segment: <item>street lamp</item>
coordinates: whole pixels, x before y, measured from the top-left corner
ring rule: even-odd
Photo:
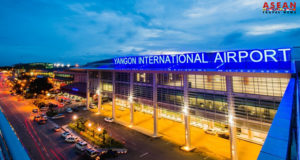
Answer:
[[[99,132],[101,132],[102,128],[98,127],[97,130]]]
[[[73,120],[77,120],[78,116],[77,118],[77,115],[73,115]]]
[[[77,115],[73,115],[73,117],[72,117],[75,122],[78,118]],[[77,120],[76,125],[78,129],[79,126],[79,122]]]
[[[91,127],[93,125],[90,123],[88,123],[88,127]]]

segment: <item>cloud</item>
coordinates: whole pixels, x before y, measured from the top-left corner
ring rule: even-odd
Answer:
[[[156,0],[108,1],[104,0],[66,1],[55,0],[51,1],[43,0],[29,0],[18,5],[9,1],[4,2],[0,7],[0,15],[11,15],[1,17],[0,23],[2,27],[0,31],[0,56],[9,53],[6,57],[10,57],[12,63],[15,57],[30,53],[30,57],[22,57],[28,61],[38,58],[41,61],[53,61],[57,59],[63,63],[63,58],[70,62],[83,63],[119,56],[159,54],[170,54],[216,50],[244,48],[261,48],[281,47],[281,45],[294,46],[299,46],[299,39],[295,31],[300,29],[300,14],[288,15],[265,15],[261,13],[264,1],[254,0],[228,0],[224,1],[218,0],[201,1],[189,0],[174,0],[170,1]],[[0,58],[0,64],[5,62],[7,58]],[[256,36],[264,35],[258,40]]]
[[[248,32],[247,30],[246,34],[256,36],[261,35],[265,35],[272,34],[278,32],[283,32],[287,30],[295,29],[300,28],[300,24],[288,24],[284,23],[286,24],[274,24],[268,25],[270,24],[264,25],[260,25],[258,26],[256,25],[248,28]]]

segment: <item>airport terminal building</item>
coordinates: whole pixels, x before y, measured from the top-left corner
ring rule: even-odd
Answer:
[[[263,145],[265,141],[282,99],[294,73],[296,72],[291,56],[293,53],[293,48],[278,48],[276,49],[258,49],[192,53],[168,55],[156,55],[142,56],[120,57],[105,61],[94,62],[73,70],[87,71],[87,86],[86,90],[87,100],[87,107],[92,103],[91,97],[95,97],[100,103],[103,97],[111,100],[111,115],[116,121],[118,118],[118,110],[128,110],[129,124],[133,127],[138,119],[134,116],[136,112],[141,112],[153,118],[152,127],[151,131],[154,137],[160,135],[158,129],[158,119],[162,118],[178,122],[184,124],[185,135],[184,147],[188,150],[194,147],[191,138],[191,132],[190,127],[195,127],[210,131],[227,133],[230,135],[231,157],[236,157],[236,139],[240,139]],[[98,103],[99,111],[102,104]]]

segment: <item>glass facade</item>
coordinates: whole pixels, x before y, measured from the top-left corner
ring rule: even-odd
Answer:
[[[188,75],[188,78],[189,88],[195,88],[202,89],[213,90],[226,91],[226,83],[225,76],[217,75]]]
[[[247,134],[250,127],[257,139],[263,140],[270,126],[275,115],[281,99],[289,81],[289,78],[261,77],[255,77],[250,72],[248,77],[242,76],[232,76],[232,82],[234,101],[234,107],[236,119],[236,126],[240,135]],[[196,127],[207,129],[212,128],[223,131],[228,129],[228,108],[226,82],[226,75],[187,74],[188,92],[188,102],[190,110],[191,120],[190,124]],[[169,73],[157,73],[157,100],[159,112],[159,117],[170,119],[175,121],[182,122],[182,109],[184,102],[183,74]],[[135,110],[145,113],[152,114],[153,110],[152,104],[153,98],[153,73],[135,72],[133,75],[133,98]],[[130,94],[130,73],[126,72],[115,72],[116,81],[115,87],[115,93],[117,97],[117,105],[128,108],[129,106],[128,98]],[[101,72],[102,88],[103,92],[113,92],[112,77],[112,72]]]
[[[153,74],[149,73],[134,73],[134,82],[140,83],[144,83],[151,84],[153,83]]]
[[[160,85],[173,86],[182,87],[183,85],[183,78],[182,74],[165,73],[164,73],[160,74],[158,74],[158,84]]]
[[[277,96],[282,97],[289,81],[289,79],[287,78],[279,78],[259,77],[243,77],[233,76],[233,86],[234,92],[252,94],[264,95],[269,96]]]

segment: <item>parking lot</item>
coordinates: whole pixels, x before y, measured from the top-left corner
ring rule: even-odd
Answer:
[[[200,153],[188,153],[179,150],[178,146],[160,139],[154,139],[139,133],[126,127],[113,123],[104,122],[104,116],[88,111],[81,110],[77,112],[67,113],[62,113],[66,116],[62,119],[48,120],[46,124],[42,125],[33,122],[34,113],[32,111],[36,106],[32,104],[32,100],[24,100],[17,96],[10,95],[9,88],[1,88],[0,91],[1,96],[0,101],[0,105],[3,109],[4,113],[14,128],[22,143],[29,154],[30,158],[38,160],[55,159],[61,160],[66,159],[85,159],[75,152],[75,144],[66,143],[62,137],[61,139],[61,133],[55,132],[52,129],[57,125],[62,126],[67,124],[72,121],[72,116],[75,114],[79,116],[86,117],[95,122],[101,124],[101,126],[107,130],[108,134],[117,140],[122,142],[128,150],[127,154],[119,156],[113,159],[119,160],[130,159],[130,160],[139,159],[153,160],[156,159],[172,159],[177,160],[185,159],[189,160],[198,159],[210,159],[207,155]]]

